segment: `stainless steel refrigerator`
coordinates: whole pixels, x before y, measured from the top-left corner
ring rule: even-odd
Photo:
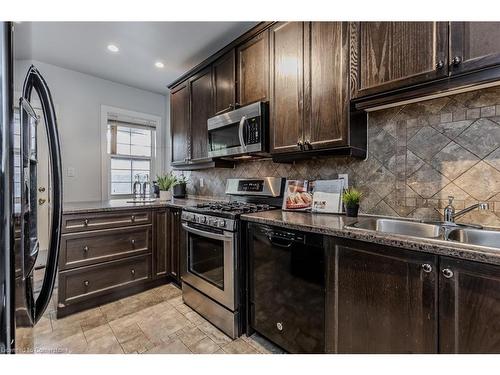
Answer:
[[[34,345],[33,328],[42,316],[50,301],[56,279],[59,248],[62,210],[62,176],[59,140],[54,106],[50,91],[45,80],[34,65],[29,68],[23,85],[22,98],[14,98],[13,77],[13,27],[11,22],[0,22],[0,108],[1,112],[0,125],[0,145],[1,149],[0,174],[0,353],[28,353],[38,350]],[[39,251],[37,228],[37,134],[47,134],[50,164],[52,212],[50,219],[50,229],[44,278],[40,290],[34,293],[34,270]],[[41,105],[43,121],[39,120],[30,102],[35,93]],[[14,123],[14,113],[19,110],[18,125]],[[45,126],[45,132],[40,131],[39,126]]]

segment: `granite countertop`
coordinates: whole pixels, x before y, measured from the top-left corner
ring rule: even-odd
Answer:
[[[152,202],[142,203],[132,203],[126,202],[131,199],[119,199],[99,201],[72,202],[64,203],[63,206],[63,214],[80,214],[85,213],[109,211],[133,209],[146,209],[166,207],[182,208],[182,207],[195,205],[203,201],[209,201],[212,199],[198,198],[187,198],[183,199],[177,198],[172,198],[172,200],[166,201],[161,201],[158,199]]]
[[[345,227],[359,221],[367,220],[374,217],[361,216],[357,218],[350,218],[343,215],[327,214],[314,214],[302,212],[287,212],[280,210],[273,210],[242,215],[241,218],[246,221],[283,227],[290,229],[305,231],[374,243],[417,251],[481,262],[500,265],[500,250],[482,246],[478,246],[436,239],[430,239],[377,232],[370,230],[358,228]]]

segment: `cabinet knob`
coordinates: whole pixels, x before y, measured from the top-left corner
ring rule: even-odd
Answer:
[[[460,61],[462,61],[460,56],[455,56],[452,60],[452,65],[457,66],[462,62]]]
[[[422,270],[426,273],[428,273],[432,272],[432,266],[429,264],[423,264],[422,266]]]
[[[442,273],[444,277],[450,279],[448,278],[452,278],[454,274],[453,275],[453,271],[447,268],[446,268],[442,270]]]
[[[135,269],[131,269],[131,275],[134,276],[135,274]]]
[[[132,239],[131,242],[132,245],[135,245],[135,241],[136,243],[135,239]]]
[[[445,65],[443,60],[439,60],[436,64],[436,69],[440,70],[441,69],[445,66],[443,65]]]
[[[135,215],[132,215],[131,218],[131,222],[135,222],[136,218]]]
[[[85,287],[88,287],[89,285],[89,281],[87,280],[86,279],[83,283]]]
[[[83,249],[83,250],[86,254],[89,250],[89,247],[88,246],[84,246]]]
[[[279,331],[282,331],[283,329],[283,324],[282,322],[278,322],[277,321],[276,326]]]
[[[89,220],[88,219],[84,219],[84,223],[83,221],[84,225],[84,226],[88,226],[89,222]]]

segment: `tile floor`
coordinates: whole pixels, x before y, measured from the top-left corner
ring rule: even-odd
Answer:
[[[56,318],[56,290],[52,301],[44,316],[35,328],[35,348],[37,353],[85,353],[89,354],[132,353],[178,354],[183,353],[245,354],[282,353],[280,349],[258,335],[246,336],[233,340],[227,336],[182,302],[181,290],[173,284],[168,284],[120,300],[59,319]]]

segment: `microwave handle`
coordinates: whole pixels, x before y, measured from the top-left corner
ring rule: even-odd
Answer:
[[[238,133],[239,139],[241,146],[245,151],[246,147],[246,146],[244,138],[244,126],[247,121],[247,120],[246,116],[242,116],[242,117],[239,124],[239,131]]]

